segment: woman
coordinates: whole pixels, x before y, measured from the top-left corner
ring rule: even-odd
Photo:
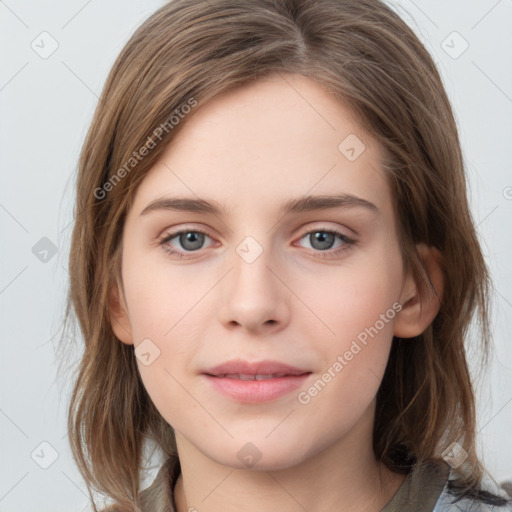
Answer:
[[[176,0],[165,5],[139,28],[122,51],[109,76],[81,154],[77,186],[76,216],[70,257],[71,301],[86,343],[70,406],[69,429],[72,449],[87,484],[115,500],[112,510],[294,510],[429,510],[485,510],[484,506],[508,507],[507,500],[483,484],[483,468],[476,454],[474,396],[464,350],[465,333],[474,314],[479,316],[484,351],[490,337],[487,313],[489,277],[468,206],[462,155],[452,110],[432,59],[411,29],[380,1],[216,1]],[[141,461],[146,440],[153,440],[164,455],[164,463],[150,489],[140,490]]]

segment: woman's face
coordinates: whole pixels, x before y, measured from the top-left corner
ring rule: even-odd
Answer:
[[[376,144],[360,130],[348,110],[308,78],[292,75],[274,76],[222,95],[197,110],[140,185],[124,226],[122,264],[126,316],[113,323],[119,339],[135,345],[139,370],[146,389],[158,410],[183,441],[219,463],[240,469],[256,463],[259,469],[287,468],[358,432],[370,436],[376,394],[386,366],[392,339],[406,293],[390,192],[378,160],[382,157]],[[270,366],[228,369],[227,373],[250,375],[251,382],[211,369],[232,360],[253,363],[272,361],[297,368],[297,372]],[[271,378],[265,381],[253,381],[255,372]]]

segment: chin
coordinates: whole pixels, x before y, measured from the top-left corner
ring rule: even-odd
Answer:
[[[289,441],[294,441],[288,446],[283,444],[283,440],[276,437],[273,441],[266,439],[242,442],[231,440],[228,446],[222,446],[219,453],[211,453],[211,445],[205,454],[218,463],[231,468],[238,470],[242,469],[254,471],[276,471],[285,470],[297,465],[304,461],[309,456],[304,450],[304,446],[300,441],[289,439]],[[296,446],[301,446],[302,449],[298,450]]]

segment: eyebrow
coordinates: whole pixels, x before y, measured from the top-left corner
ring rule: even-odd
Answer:
[[[379,213],[378,207],[373,203],[360,197],[350,194],[342,194],[338,195],[334,195],[306,196],[301,198],[289,200],[282,205],[280,209],[280,214],[298,213],[337,208],[344,208],[342,209],[357,207],[364,208],[374,213]],[[146,215],[153,211],[164,210],[194,212],[222,216],[223,210],[216,201],[210,200],[181,197],[164,197],[150,202],[139,215]]]

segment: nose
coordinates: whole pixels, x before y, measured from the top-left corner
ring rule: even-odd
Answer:
[[[254,243],[249,245],[248,251],[244,252],[244,247],[238,247],[232,259],[232,269],[223,281],[221,295],[220,320],[228,329],[241,328],[251,332],[268,334],[276,332],[284,328],[289,322],[290,310],[289,306],[290,290],[285,286],[286,278],[282,275],[278,263],[272,259],[270,250],[260,250]]]

